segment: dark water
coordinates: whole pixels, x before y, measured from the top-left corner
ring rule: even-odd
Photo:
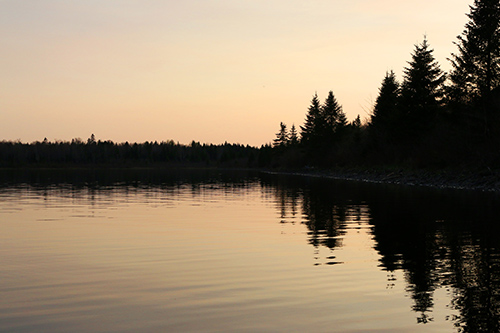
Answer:
[[[237,172],[177,171],[141,171],[3,172],[0,177],[0,330],[8,332],[169,331],[212,331],[417,332],[497,332],[500,328],[500,283],[499,198],[493,194],[359,183],[312,178]]]

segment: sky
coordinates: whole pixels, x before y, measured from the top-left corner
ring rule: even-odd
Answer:
[[[332,90],[350,121],[357,116],[367,120],[373,107],[382,80],[387,70],[394,70],[399,80],[414,48],[426,35],[435,57],[445,72],[451,68],[448,59],[456,49],[455,42],[464,29],[471,0],[174,0],[0,0],[0,140],[40,141],[44,139],[69,141],[74,138],[87,139],[93,133],[97,139],[118,142],[173,141],[187,144],[194,140],[203,143],[237,143],[258,146],[272,141],[282,121],[290,127],[303,125],[312,96],[317,93],[322,102]]]

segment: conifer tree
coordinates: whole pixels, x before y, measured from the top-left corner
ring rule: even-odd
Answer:
[[[470,104],[479,98],[488,98],[492,90],[500,85],[500,0],[475,0],[468,15],[470,21],[465,25],[465,29],[456,42],[458,49],[458,54],[453,54],[451,59],[452,69],[450,76],[451,81],[450,96],[451,100],[463,104]]]
[[[341,133],[348,125],[348,121],[345,112],[341,109],[337,120],[336,129],[336,133]]]
[[[321,136],[325,143],[326,144],[330,144],[336,140],[341,136],[345,129],[348,125],[347,117],[343,111],[341,106],[336,99],[332,91],[329,92],[324,104],[321,109],[324,123],[322,130]]]
[[[372,134],[384,137],[390,140],[395,138],[395,132],[401,124],[397,124],[401,119],[398,107],[398,103],[400,95],[400,87],[394,72],[392,70],[387,72],[379,89],[379,94],[376,100],[372,115],[371,116],[370,129]]]
[[[276,147],[285,147],[287,144],[289,139],[288,138],[287,126],[282,121],[280,124],[280,129],[278,133],[276,133],[276,138],[274,139],[273,146]]]
[[[357,116],[350,124],[351,133],[353,134],[353,137],[356,143],[359,144],[361,131],[362,129],[362,125],[359,113]]]
[[[360,129],[361,127],[361,121],[359,113],[356,118],[351,122],[351,126],[356,129]]]
[[[500,90],[500,0],[475,0],[468,15],[470,20],[456,43],[458,50],[458,54],[452,54],[452,69],[450,77],[451,83],[448,93],[451,107],[457,119],[461,120],[461,130],[467,137],[475,142],[489,140],[493,138],[500,139],[500,92],[495,90]]]
[[[426,38],[424,38],[423,42],[415,46],[411,61],[408,62],[409,66],[404,69],[404,77],[401,89],[401,107],[404,111],[407,122],[406,127],[409,131],[409,135],[416,136],[420,135],[431,126],[443,98],[443,85],[445,77],[433,55]]]
[[[301,142],[305,144],[316,144],[318,140],[318,132],[322,125],[322,119],[320,102],[316,92],[311,101],[311,104],[306,115],[306,119],[304,125],[300,127],[301,129]]]
[[[288,142],[290,146],[295,146],[297,145],[299,141],[298,134],[296,128],[294,124],[292,124],[292,127],[291,127],[288,139],[289,139]]]
[[[342,111],[341,107],[334,96],[332,91],[329,91],[328,95],[321,109],[323,114],[324,122],[324,133],[322,133],[327,140],[332,140],[337,129],[337,123],[339,119],[340,114]]]

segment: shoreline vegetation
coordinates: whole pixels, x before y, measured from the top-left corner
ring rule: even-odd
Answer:
[[[297,128],[294,123],[290,129],[282,121],[272,143],[263,145],[259,148],[240,144],[209,144],[193,141],[188,145],[176,143],[172,140],[160,142],[128,143],[97,140],[93,134],[85,141],[78,139],[51,142],[47,140],[25,143],[18,141],[0,141],[0,169],[59,168],[73,169],[114,168],[219,168],[266,170],[272,172],[385,183],[500,191],[500,0],[474,0],[467,15],[469,21],[455,43],[459,51],[450,56],[451,72],[444,73],[435,59],[426,36],[420,44],[415,45],[400,83],[393,71],[387,71],[379,89],[379,94],[367,119],[361,120],[360,116],[349,122],[339,102],[330,90],[323,104],[315,93],[306,114],[304,124]]]

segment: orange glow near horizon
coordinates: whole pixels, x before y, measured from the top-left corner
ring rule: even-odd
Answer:
[[[449,70],[447,59],[456,49],[453,43],[464,28],[471,0],[417,1],[368,0],[340,1],[211,1],[109,1],[63,2],[51,0],[36,3],[20,0],[0,2],[0,51],[2,55],[0,69],[3,79],[0,84],[0,140],[66,140],[79,137],[85,139],[93,133],[98,139],[122,142],[167,141],[217,143],[230,142],[258,146],[272,141],[281,121],[289,125],[301,126],[312,96],[316,91],[322,100],[332,90],[349,118],[367,118],[386,70],[393,69],[400,78],[415,44],[421,42],[425,33],[443,70]]]

